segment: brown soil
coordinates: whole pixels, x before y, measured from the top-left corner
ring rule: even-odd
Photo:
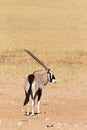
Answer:
[[[63,90],[65,89],[56,87],[57,85],[57,84],[53,86],[49,85],[46,86],[43,90],[43,95],[41,101],[41,114],[37,114],[34,116],[27,116],[25,115],[26,107],[23,107],[24,96],[23,84],[23,80],[13,80],[9,81],[8,79],[6,80],[1,81],[2,86],[0,89],[0,129],[7,130],[25,130],[23,129],[30,130],[36,130],[34,129],[43,130],[47,129],[54,130],[86,130],[87,128],[87,99],[82,95],[83,98],[81,98],[80,99],[82,93],[80,91],[82,89],[79,89],[80,96],[79,98],[79,94],[78,93],[76,98],[73,92],[72,94],[72,90],[69,90],[65,91]],[[67,93],[68,91],[70,92],[68,93]]]

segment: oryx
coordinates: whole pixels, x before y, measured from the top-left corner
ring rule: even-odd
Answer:
[[[42,62],[35,56],[29,51],[28,50],[24,50],[31,56],[40,64],[46,69],[44,70],[40,70],[36,71],[31,74],[28,75],[24,85],[25,95],[24,105],[28,104],[27,116],[28,114],[29,116],[29,99],[31,95],[32,101],[32,115],[34,115],[34,109],[36,96],[38,99],[38,109],[37,113],[40,113],[40,99],[42,94],[42,90],[45,85],[49,82],[56,83],[56,80],[54,75],[50,69],[43,64],[43,62]]]

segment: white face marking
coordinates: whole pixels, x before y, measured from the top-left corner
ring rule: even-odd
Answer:
[[[56,79],[52,79],[52,83],[56,83],[57,82]]]

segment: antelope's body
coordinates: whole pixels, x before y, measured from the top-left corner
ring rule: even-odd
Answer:
[[[50,70],[46,71],[41,70],[33,72],[33,74],[28,75],[28,76],[25,82],[24,88],[26,97],[25,98],[24,105],[28,104],[29,107],[29,100],[31,95],[32,101],[32,115],[34,115],[34,111],[35,101],[36,97],[38,97],[38,109],[37,113],[40,113],[40,99],[42,94],[42,90],[44,86],[49,82],[47,81],[55,83],[56,81],[54,76]],[[27,115],[29,115],[29,109],[28,107]]]

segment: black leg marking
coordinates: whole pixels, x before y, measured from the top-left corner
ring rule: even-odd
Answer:
[[[29,101],[29,98],[31,94],[31,84],[27,94],[25,91],[26,97],[24,103],[25,106]]]
[[[38,101],[40,101],[42,94],[42,89],[38,89]]]
[[[27,92],[26,97],[24,101],[24,105],[26,105],[29,101],[29,94]]]

